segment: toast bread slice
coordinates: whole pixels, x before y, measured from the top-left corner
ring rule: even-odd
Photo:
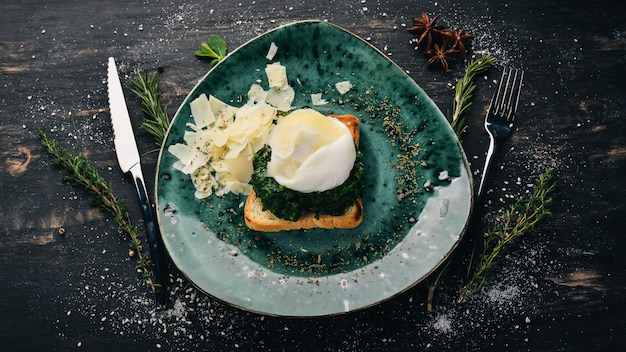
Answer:
[[[296,221],[292,221],[279,218],[270,211],[264,208],[260,198],[256,197],[255,191],[251,191],[245,204],[244,211],[244,218],[247,227],[255,231],[268,232],[287,231],[303,229],[321,228],[326,229],[340,228],[349,229],[358,227],[361,223],[363,219],[363,208],[361,198],[357,199],[354,204],[343,214],[339,216],[335,216],[322,214],[317,219],[314,213],[308,213],[303,215]]]
[[[318,217],[311,213],[304,214],[296,221],[292,221],[279,218],[263,206],[261,199],[257,197],[253,189],[247,197],[244,209],[244,218],[246,226],[254,231],[269,232],[286,231],[317,228],[330,229],[337,228],[350,229],[358,227],[361,223],[363,219],[363,206],[360,198],[356,199],[353,205],[348,208],[344,214],[337,216],[322,214]],[[336,118],[347,126],[357,147],[359,146],[360,132],[359,120],[353,115],[327,115],[330,117]]]

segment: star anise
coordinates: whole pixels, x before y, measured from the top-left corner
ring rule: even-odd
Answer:
[[[433,39],[433,33],[443,30],[446,27],[436,24],[440,14],[436,15],[431,19],[426,13],[422,13],[421,17],[417,17],[413,18],[413,26],[407,29],[407,31],[417,36],[418,36],[417,43],[419,44],[423,44],[424,52],[429,53],[430,52]]]
[[[458,54],[458,50],[454,48],[448,49],[446,43],[442,44],[444,45],[439,46],[438,44],[434,44],[433,47],[432,55],[427,62],[428,66],[434,65],[438,65],[444,68],[447,73],[449,70],[449,61],[454,54]]]
[[[467,47],[469,43],[474,37],[472,34],[466,33],[464,29],[460,29],[457,33],[452,30],[448,29],[445,29],[440,32],[444,40],[452,44],[452,48],[458,49],[460,55],[463,59],[466,57]]]

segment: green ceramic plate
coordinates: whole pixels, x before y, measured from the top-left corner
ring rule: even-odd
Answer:
[[[468,164],[459,142],[440,111],[418,85],[401,69],[371,45],[340,27],[320,21],[303,21],[280,27],[256,38],[234,51],[208,73],[191,92],[176,113],[159,158],[156,186],[158,216],[163,240],[174,263],[199,289],[222,301],[245,310],[277,316],[325,316],[353,311],[377,304],[417,284],[440,265],[455,247],[468,221],[472,200],[472,188]],[[266,55],[273,41],[279,48],[274,60],[286,66],[290,84],[296,91],[293,107],[311,106],[311,93],[322,93],[328,104],[314,107],[323,113],[354,114],[361,121],[361,145],[365,167],[363,191],[364,222],[355,230],[315,230],[273,233],[261,233],[248,230],[243,221],[243,204],[245,197],[233,195],[196,200],[190,179],[173,168],[175,158],[166,150],[170,145],[181,142],[187,123],[191,121],[189,103],[202,93],[211,94],[234,106],[241,106],[251,84],[259,82],[268,89],[264,69],[268,61]],[[335,82],[350,81],[354,87],[343,95],[336,91]]]

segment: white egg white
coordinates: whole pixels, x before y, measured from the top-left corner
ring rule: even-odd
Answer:
[[[272,150],[272,155],[267,167],[267,175],[274,178],[278,183],[290,189],[303,193],[329,190],[343,184],[348,178],[356,160],[356,148],[351,133],[345,125],[336,119],[326,116],[312,109],[299,109],[282,118],[269,134],[268,143]]]

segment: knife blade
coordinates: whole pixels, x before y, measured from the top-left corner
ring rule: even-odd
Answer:
[[[147,234],[150,255],[154,266],[154,277],[156,282],[155,291],[157,305],[165,306],[167,302],[167,273],[165,253],[158,237],[151,204],[146,189],[141,166],[140,157],[136,142],[121,83],[114,58],[110,57],[108,61],[108,92],[111,118],[114,135],[114,144],[117,157],[121,170],[125,173],[131,173],[140,201]]]

